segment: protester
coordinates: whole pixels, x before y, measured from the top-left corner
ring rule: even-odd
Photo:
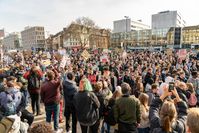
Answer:
[[[35,66],[33,66],[30,71],[28,71],[24,74],[24,78],[28,80],[28,90],[31,98],[31,102],[33,114],[38,113],[35,115],[41,115],[40,104],[40,90],[41,82],[40,84],[42,76],[43,75],[39,67]],[[35,109],[36,106],[36,111]]]
[[[82,82],[82,86],[80,87],[78,92],[74,97],[74,103],[77,115],[77,118],[79,122],[81,127],[82,133],[88,133],[86,132],[90,129],[92,133],[99,133],[99,124],[100,126],[99,119],[99,110],[100,104],[98,99],[93,92],[89,91],[91,86],[89,81],[85,78],[83,78],[81,82]],[[89,88],[87,88],[88,86]]]
[[[141,105],[140,104],[141,117],[140,126],[138,128],[138,133],[149,133],[150,129],[149,117],[149,108],[148,104],[149,96],[147,94],[143,93],[142,92],[139,96],[139,100]]]
[[[154,99],[159,96],[158,93],[158,85],[156,84],[152,84],[151,89],[150,91],[149,89],[149,92],[147,94],[149,97],[148,103],[149,101],[148,105],[150,106],[151,102],[152,104],[153,99]]]
[[[33,125],[35,126],[31,129],[29,133],[54,133],[52,128],[50,124],[48,123],[43,123],[39,124]]]
[[[199,125],[198,127],[199,121],[199,109],[197,108],[192,108],[188,111],[187,120],[187,133],[198,133],[199,131]]]
[[[82,49],[75,51],[68,49],[60,55],[60,50],[49,51],[50,57],[46,58],[46,51],[40,52],[34,51],[27,54],[18,51],[18,52],[12,55],[6,55],[11,57],[13,61],[8,63],[4,62],[4,68],[0,69],[0,92],[4,92],[10,88],[6,81],[10,81],[10,76],[13,76],[13,89],[17,89],[21,95],[21,100],[16,100],[20,102],[16,112],[22,112],[14,115],[21,114],[21,122],[28,122],[31,127],[34,116],[27,109],[30,102],[32,106],[32,112],[37,115],[39,115],[44,104],[40,102],[40,87],[47,86],[45,90],[48,95],[43,96],[58,104],[60,108],[59,113],[53,111],[54,116],[51,117],[59,116],[60,117],[59,121],[62,121],[62,99],[64,98],[66,122],[66,132],[73,132],[78,131],[75,121],[79,121],[83,131],[87,127],[98,132],[111,132],[115,129],[115,132],[126,130],[123,127],[135,129],[144,129],[142,116],[144,112],[143,110],[140,114],[140,125],[138,118],[133,112],[138,109],[136,108],[131,109],[124,106],[133,104],[131,99],[135,99],[133,95],[137,97],[144,95],[149,95],[149,110],[153,109],[157,106],[162,108],[162,113],[174,110],[173,102],[167,101],[161,103],[159,95],[162,96],[164,93],[165,86],[170,86],[169,89],[176,88],[179,97],[189,105],[189,107],[196,107],[195,103],[199,101],[199,82],[198,77],[199,63],[193,55],[188,58],[182,58],[178,56],[178,52],[174,51],[170,54],[167,54],[167,50],[163,51],[150,51],[146,50],[142,51],[123,51],[109,50],[105,52],[101,49],[96,49],[97,53],[87,49],[87,50],[90,55],[88,59],[81,55]],[[156,119],[155,124],[150,118],[150,132],[155,132],[162,131],[163,113],[159,119]],[[130,93],[120,96],[116,88],[120,87],[126,81],[130,87]],[[119,106],[119,101],[123,102],[118,110],[126,113],[124,113],[115,120],[114,114],[115,106]],[[179,117],[187,113],[181,114],[178,112],[183,109],[182,102],[179,102],[175,108]],[[47,71],[53,71],[56,76],[52,81],[49,81]],[[176,97],[170,89],[168,98],[164,99],[172,99],[176,104]],[[94,108],[88,103],[92,100],[88,98],[91,95],[95,101],[96,105],[101,105]],[[173,121],[172,123],[183,124],[176,117],[172,117]],[[63,55],[65,55],[71,60],[64,63],[62,59]],[[70,119],[72,113],[72,128],[70,128]],[[93,110],[97,111],[91,115],[87,116],[84,114],[90,114]],[[169,107],[172,109],[164,111],[163,108]],[[173,132],[177,131],[179,130],[172,126]],[[43,99],[45,108],[48,102]],[[139,100],[134,100],[134,103],[138,104]],[[145,103],[145,102],[141,104],[141,111]],[[191,50],[186,53],[191,54],[193,50]],[[99,124],[103,120],[103,127]],[[102,56],[108,58],[101,60]],[[180,131],[182,126],[177,126]],[[31,103],[30,101],[28,92],[30,93]],[[39,120],[36,115],[35,121]],[[160,126],[157,124],[160,119]],[[71,72],[73,76],[69,76]],[[127,98],[127,102],[123,100]],[[118,95],[117,98],[113,95]],[[116,122],[118,122],[119,128],[116,123]],[[0,102],[4,104],[2,100]],[[146,112],[148,110],[144,108]],[[78,90],[77,85],[80,89]]]
[[[140,123],[141,118],[140,107],[140,103],[138,99],[133,96],[130,96],[130,93],[131,89],[129,85],[130,84],[124,83],[121,85],[122,91],[123,96],[117,100],[116,101],[114,109],[114,117],[118,124],[118,132],[120,133],[137,132],[137,127]]]
[[[65,105],[65,109],[64,114],[66,118],[66,131],[69,132],[70,130],[70,118],[72,114],[72,133],[76,133],[76,129],[77,121],[75,108],[73,102],[74,95],[77,93],[78,89],[78,88],[74,80],[75,80],[75,77],[73,73],[69,72],[68,74],[67,72],[66,80],[63,81],[63,87],[64,95]]]
[[[4,91],[0,93],[0,114],[2,114],[4,116],[14,115],[17,114],[20,107],[22,96],[22,95],[19,89],[17,88],[16,87],[16,78],[12,76],[10,76],[9,78],[8,76],[6,83],[7,87]]]
[[[168,86],[165,86],[163,92],[163,93],[160,97],[153,100],[149,110],[149,116],[151,132],[156,133],[161,133],[174,132],[182,133],[186,132],[185,122],[187,117],[187,107],[188,109],[186,102],[182,101],[178,94],[177,90],[175,89],[170,92]],[[173,101],[166,98],[169,96],[172,96],[170,95],[174,95],[178,110],[177,110]]]
[[[51,122],[52,113],[54,113],[54,130],[58,133],[62,132],[62,129],[59,129],[59,118],[60,104],[59,106],[60,100],[60,80],[58,79],[53,71],[48,71],[47,74],[48,81],[44,83],[41,87],[41,98],[44,103],[45,107],[46,115],[46,122],[51,123]]]

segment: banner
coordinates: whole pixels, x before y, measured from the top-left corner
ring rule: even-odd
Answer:
[[[87,60],[88,59],[89,59],[91,55],[89,54],[87,50],[84,50],[81,54],[82,57]]]

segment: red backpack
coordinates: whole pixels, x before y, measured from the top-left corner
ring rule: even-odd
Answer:
[[[191,93],[190,98],[188,100],[188,104],[191,106],[195,106],[197,103],[197,98],[195,94],[196,93]]]

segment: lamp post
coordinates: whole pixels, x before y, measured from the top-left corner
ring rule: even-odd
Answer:
[[[126,52],[127,46],[127,19],[129,19],[129,17],[128,16],[124,16],[124,17],[126,20],[126,27],[125,38],[125,42],[124,47]]]

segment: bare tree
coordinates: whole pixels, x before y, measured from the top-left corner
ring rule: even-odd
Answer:
[[[85,26],[89,28],[99,28],[93,20],[88,17],[80,17],[76,19],[74,23]]]
[[[69,32],[70,30],[70,36],[73,38],[77,39],[80,44],[82,49],[84,49],[90,42],[91,35],[93,34],[94,30],[95,29],[99,29],[99,28],[93,20],[88,17],[81,17],[77,18],[73,23],[72,21],[72,27],[71,25]]]

